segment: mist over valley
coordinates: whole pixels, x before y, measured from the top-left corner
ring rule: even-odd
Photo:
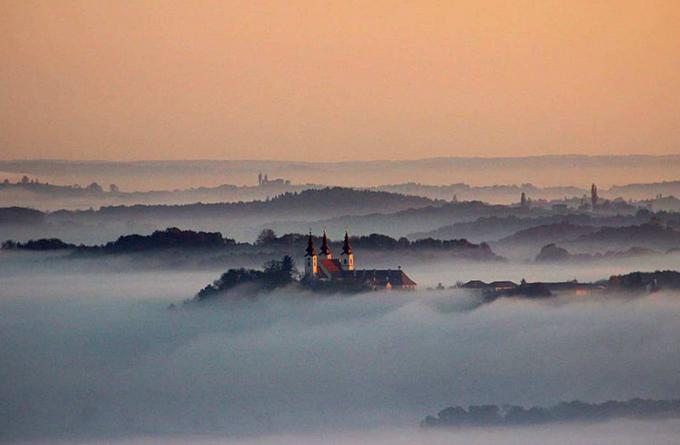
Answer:
[[[231,299],[200,306],[181,306],[169,311],[167,305],[183,301],[215,276],[204,272],[45,274],[2,276],[1,363],[3,412],[2,423],[3,439],[115,437],[155,435],[220,434],[247,436],[278,433],[315,434],[319,432],[414,427],[425,415],[448,406],[490,404],[550,405],[563,401],[601,402],[636,398],[678,399],[676,321],[680,310],[680,293],[664,291],[632,297],[626,295],[588,298],[568,296],[548,300],[504,299],[481,305],[475,296],[459,290],[366,293],[354,296],[316,296],[307,292],[292,294],[283,289],[252,299]]]

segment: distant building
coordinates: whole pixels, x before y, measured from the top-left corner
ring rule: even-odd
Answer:
[[[520,207],[522,208],[526,208],[529,206],[526,194],[527,193],[523,192],[521,193],[520,202]]]
[[[507,291],[508,290],[513,289],[518,286],[517,285],[517,284],[511,281],[496,281],[489,283],[489,286],[497,292]]]
[[[529,283],[523,279],[519,285],[511,281],[496,281],[488,283],[478,280],[471,280],[459,286],[461,288],[480,293],[486,296],[513,295],[522,295],[532,297],[543,297],[553,295],[554,292],[562,294],[572,294],[578,296],[585,296],[605,291],[605,287],[597,283],[580,283],[576,280],[563,282],[535,282]]]
[[[382,289],[415,289],[417,284],[399,268],[395,270],[387,269],[354,269],[354,256],[347,231],[346,231],[340,258],[334,258],[329,245],[327,235],[324,230],[321,248],[318,255],[315,248],[311,231],[308,239],[308,243],[305,253],[305,280],[314,280],[337,281],[343,283],[369,287],[375,290]]]
[[[595,209],[598,203],[599,198],[598,194],[598,190],[596,184],[593,183],[591,186],[591,205],[593,209]]]
[[[486,289],[490,286],[488,284],[480,280],[472,280],[460,285],[461,288],[468,289]]]
[[[290,185],[292,181],[285,179],[279,178],[270,180],[267,173],[264,174],[260,172],[258,175],[258,186],[275,186]]]

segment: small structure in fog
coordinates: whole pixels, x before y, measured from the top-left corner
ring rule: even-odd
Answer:
[[[264,174],[260,172],[258,175],[258,186],[273,186],[290,185],[292,181],[283,178],[269,179],[268,174]]]
[[[493,298],[501,296],[520,296],[538,298],[553,296],[556,292],[562,294],[572,294],[578,296],[585,296],[605,291],[607,288],[600,283],[580,283],[576,280],[560,282],[532,282],[530,283],[523,279],[519,284],[509,281],[497,281],[486,283],[480,280],[472,280],[460,285],[460,288],[477,292],[488,298]]]

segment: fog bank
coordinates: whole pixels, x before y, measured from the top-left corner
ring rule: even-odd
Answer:
[[[275,434],[271,443],[288,443],[279,434],[303,434],[414,426],[427,414],[449,405],[496,404],[548,405],[563,400],[599,401],[640,397],[662,399],[679,398],[680,328],[680,294],[655,294],[636,299],[559,299],[550,301],[502,300],[481,307],[473,298],[454,292],[374,293],[348,298],[292,295],[282,292],[263,299],[167,310],[167,304],[189,297],[205,280],[205,274],[152,273],[69,276],[0,277],[0,415],[0,440],[59,438],[66,440],[167,435],[215,434],[241,438]]]
[[[79,442],[84,445],[177,445],[189,443],[197,445],[301,445],[325,443],[340,445],[375,444],[403,445],[476,444],[541,445],[548,443],[558,445],[587,444],[594,445],[615,443],[625,445],[647,445],[651,443],[656,445],[675,444],[680,433],[680,424],[676,421],[619,421],[596,425],[559,425],[549,428],[514,428],[468,429],[456,431],[425,431],[412,428],[397,428],[385,430],[376,430],[307,434],[286,434],[258,436],[253,438],[229,438],[205,436],[184,436],[140,437],[112,441],[90,440]],[[62,444],[55,441],[55,445]]]

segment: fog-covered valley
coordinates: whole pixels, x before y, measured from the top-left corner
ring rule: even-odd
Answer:
[[[570,445],[576,443],[595,445],[607,445],[613,442],[624,445],[646,445],[650,443],[661,445],[673,445],[677,443],[677,436],[680,432],[676,421],[620,421],[601,424],[558,425],[547,428],[482,428],[457,431],[424,431],[413,428],[399,428],[318,433],[263,435],[247,438],[226,438],[222,436],[205,434],[201,435],[155,436],[136,437],[132,439],[103,440],[91,439],[76,442],[85,445],[179,445],[189,443],[199,445],[307,445],[323,443],[330,443],[341,445],[373,444],[378,445],[463,445],[471,443],[483,445],[488,445],[500,443],[514,445],[542,445],[547,442],[558,445]],[[56,445],[73,442],[67,441],[52,441]]]
[[[550,404],[565,400],[600,401],[638,397],[662,399],[680,398],[680,382],[677,375],[680,298],[678,293],[662,292],[640,296],[563,297],[547,300],[506,299],[486,304],[460,290],[370,293],[353,296],[325,296],[281,290],[253,299],[233,299],[167,308],[183,301],[216,276],[213,272],[53,273],[27,270],[1,275],[0,362],[3,440],[74,439],[92,441],[162,435],[180,441],[188,435],[226,435],[243,444],[265,434],[273,444],[324,437],[342,444],[364,437],[379,443],[398,436],[391,428],[407,429],[412,440],[497,440],[509,432],[471,431],[424,436],[414,428],[425,415],[453,404]],[[431,264],[409,272],[424,285],[449,279],[517,277],[522,265],[501,263],[489,269],[483,265]],[[524,269],[522,274],[547,279],[554,277],[588,277],[626,269],[627,264],[592,269],[547,266]],[[678,428],[677,422],[667,421],[657,431],[662,439]],[[630,426],[592,427],[605,437]],[[519,434],[530,443],[543,437],[539,430]],[[221,443],[227,439],[203,438],[193,440]],[[15,260],[3,256],[3,271]],[[374,431],[353,438],[351,431]]]

